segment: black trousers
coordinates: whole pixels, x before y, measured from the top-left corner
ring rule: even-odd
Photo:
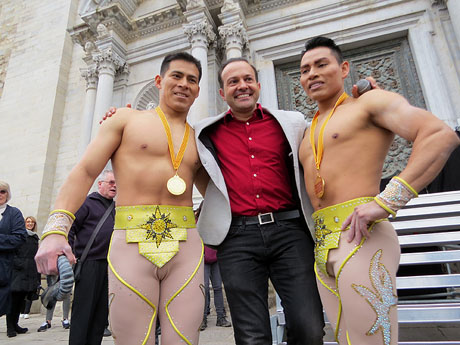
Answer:
[[[22,304],[28,292],[24,291],[20,291],[18,292],[11,292],[11,307],[10,312],[6,314],[7,330],[10,331],[15,331],[15,329],[18,324],[20,311],[21,311]]]
[[[324,325],[322,306],[317,288],[314,267],[313,241],[301,219],[293,219],[262,225],[252,225],[232,226],[225,240],[218,248],[217,256],[233,323],[236,345],[266,345],[272,343],[268,305],[268,279],[272,281],[275,289],[280,296],[286,319],[287,341],[288,345],[323,345]]]
[[[107,260],[97,260],[85,261],[81,269],[81,275],[79,280],[75,285],[71,316],[71,324],[69,338],[69,345],[100,345],[102,341],[104,330],[107,324],[108,312],[108,285]]]

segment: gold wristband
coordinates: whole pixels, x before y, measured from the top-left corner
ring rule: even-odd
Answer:
[[[58,234],[63,236],[68,240],[67,232],[66,234],[64,231],[54,230],[56,231],[50,230],[52,231],[49,231],[45,233],[43,233],[40,240],[42,240],[48,236],[49,235],[54,234]]]
[[[383,208],[382,204],[384,204],[387,208],[393,210],[391,211],[395,213],[400,209],[404,207],[410,200],[418,195],[416,191],[405,181],[402,178],[395,176],[390,181],[382,192],[376,196],[381,203],[376,202]]]
[[[415,196],[413,197],[418,197],[418,193],[417,192],[410,184],[400,177],[398,176],[394,176],[393,179],[395,179],[399,181],[408,188],[411,193]]]
[[[53,214],[58,213],[62,213],[66,214],[72,218],[72,220],[75,220],[75,215],[71,212],[64,209],[56,209],[52,211],[51,211],[49,215],[51,216]]]
[[[67,234],[68,234],[75,218],[75,217],[71,212],[64,210],[54,210],[49,214],[48,220],[42,233],[42,238],[45,238],[49,234],[59,234],[64,235],[67,239]]]
[[[375,202],[386,211],[394,217],[396,216],[396,212],[390,208],[381,200],[380,200],[377,195],[374,199]]]

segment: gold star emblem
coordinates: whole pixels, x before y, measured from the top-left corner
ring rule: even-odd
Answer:
[[[168,238],[173,239],[170,229],[178,226],[173,223],[170,218],[170,214],[162,214],[158,206],[157,207],[154,213],[149,218],[145,224],[140,225],[140,227],[147,230],[146,240],[149,240],[150,238],[154,239],[158,249],[163,239]]]
[[[314,227],[315,227],[316,247],[318,248],[324,246],[324,244],[326,236],[332,233],[332,231],[326,228],[323,217],[319,217],[315,219],[315,223]]]

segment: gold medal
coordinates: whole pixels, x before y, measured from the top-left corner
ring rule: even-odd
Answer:
[[[323,178],[319,174],[322,157],[323,156],[324,144],[323,138],[326,125],[336,109],[348,96],[344,91],[339,98],[331,111],[324,121],[320,129],[318,137],[318,150],[316,150],[315,140],[314,136],[317,123],[320,112],[318,110],[314,117],[310,129],[310,145],[311,145],[315,162],[315,166],[317,171],[317,176],[315,180],[314,187],[314,191],[317,198],[322,198],[324,194],[325,190],[325,182]]]
[[[315,194],[318,198],[322,198],[324,194],[325,188],[325,182],[323,178],[318,174],[317,175],[314,186]]]
[[[167,137],[169,150],[173,167],[176,172],[174,176],[170,178],[167,182],[167,188],[170,193],[174,195],[181,195],[185,192],[186,188],[186,183],[183,179],[178,176],[177,171],[178,170],[185,152],[186,147],[187,147],[190,129],[188,123],[185,123],[185,130],[181,145],[178,152],[176,156],[174,154],[174,149],[170,127],[168,122],[163,112],[159,106],[155,108],[155,109],[161,120]]]
[[[170,193],[174,195],[180,195],[184,193],[186,189],[186,184],[184,180],[176,174],[167,181],[167,188]]]

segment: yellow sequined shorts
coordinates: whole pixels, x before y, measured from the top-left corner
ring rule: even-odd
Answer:
[[[160,268],[168,262],[179,250],[179,241],[183,241],[187,240],[187,228],[196,228],[194,213],[192,207],[161,205],[140,205],[138,206],[124,206],[116,207],[116,212],[114,230],[126,230],[126,243],[138,243],[139,247],[139,253]]]
[[[329,250],[338,248],[339,246],[342,224],[353,211],[356,206],[374,201],[374,197],[362,197],[324,208],[313,213],[312,217],[315,224],[315,238],[316,242],[315,247],[315,259],[317,268],[326,276],[329,276],[326,267]]]

